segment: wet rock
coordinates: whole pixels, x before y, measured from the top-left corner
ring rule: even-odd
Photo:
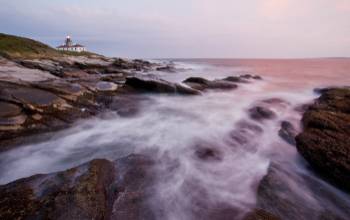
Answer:
[[[350,189],[350,103],[350,89],[344,88],[342,89],[331,89],[322,94],[322,96],[311,106],[309,108],[303,116],[302,122],[304,127],[303,132],[296,137],[297,149],[306,160],[317,170],[324,176],[328,177],[333,182],[346,189]]]
[[[243,219],[246,220],[281,220],[281,219],[266,211],[262,209],[256,209],[251,212],[247,214],[247,216]]]
[[[299,105],[294,108],[295,111],[301,113],[305,113],[309,108],[312,104],[308,103],[307,104],[303,104]]]
[[[221,152],[216,149],[212,147],[213,148],[207,147],[197,147],[197,149],[195,151],[195,155],[200,159],[206,161],[218,161],[222,160],[222,157]]]
[[[280,98],[268,98],[270,99],[265,99],[260,102],[265,103],[271,105],[277,105],[275,106],[282,105],[290,105],[290,103]]]
[[[156,70],[159,71],[171,73],[175,73],[176,72],[176,68],[172,65],[165,65],[167,66],[157,67]]]
[[[282,121],[281,124],[281,129],[279,131],[279,136],[288,143],[294,146],[296,145],[295,138],[297,134],[297,132],[293,125],[290,122],[286,121]]]
[[[201,93],[197,90],[193,89],[177,84],[169,82],[163,80],[151,79],[144,79],[136,77],[128,77],[126,80],[125,85],[129,86],[137,90],[139,90],[149,92],[160,93],[177,94],[175,93],[190,95],[198,95]]]
[[[143,103],[147,102],[147,105],[152,105],[151,100],[145,97],[136,95],[121,95],[113,98],[111,102],[108,106],[109,109],[116,111],[119,116],[126,117],[131,117],[136,115],[139,113]]]
[[[244,75],[240,75],[240,79],[241,78],[249,79],[262,80],[262,77],[257,75],[245,74]]]
[[[36,175],[31,177],[18,180],[0,187],[0,218],[5,219],[110,219],[154,219],[153,213],[146,203],[148,198],[147,190],[152,182],[152,176],[150,172],[153,163],[147,156],[132,155],[125,158],[119,159],[114,163],[107,160],[97,159],[77,167],[61,172],[42,175]]]
[[[256,141],[263,131],[263,129],[259,126],[255,124],[247,122],[248,121],[240,121],[235,125],[235,129],[231,131],[230,131],[229,135],[228,144],[232,147],[239,149],[244,149],[247,151],[252,152],[256,152],[257,150],[257,145]]]
[[[111,207],[109,201],[112,197],[111,187],[115,179],[115,169],[113,164],[106,160],[95,160],[87,164],[66,171],[53,174],[43,175],[37,175],[27,178],[18,180],[14,182],[0,187],[0,218],[3,219],[95,219],[104,219],[111,211]]]
[[[194,89],[200,90],[213,89],[219,89],[223,90],[232,89],[236,89],[238,86],[236,84],[229,81],[221,80],[215,80],[211,81],[200,77],[190,77],[183,81],[183,83],[189,86]]]
[[[339,196],[339,192],[328,185],[309,175],[295,173],[288,168],[285,168],[278,164],[272,163],[269,168],[266,176],[260,182],[257,193],[257,209],[261,209],[281,219],[289,220],[330,219],[346,220],[350,213],[348,203]]]
[[[260,121],[271,119],[274,119],[276,116],[275,112],[274,112],[266,107],[262,106],[257,106],[248,110],[249,114],[250,117],[255,120]]]
[[[116,196],[113,202],[111,215],[109,219],[126,219],[131,220],[146,219],[155,219],[155,216],[148,203],[151,196],[153,195],[152,190],[152,186],[154,182],[154,175],[152,172],[152,168],[154,163],[148,156],[136,155],[131,155],[127,157],[117,160],[116,165],[118,172],[117,180],[115,187]]]
[[[241,83],[248,83],[249,81],[245,78],[238,76],[230,76],[223,79],[223,80],[232,82]]]

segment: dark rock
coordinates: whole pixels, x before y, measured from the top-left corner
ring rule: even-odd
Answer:
[[[175,93],[190,95],[198,95],[201,93],[197,90],[191,89],[178,84],[173,83],[162,80],[150,79],[144,79],[136,77],[128,77],[126,80],[125,85],[129,86],[137,90],[139,90],[149,92],[160,93],[177,94]]]
[[[154,183],[154,174],[152,173],[152,169],[154,162],[149,157],[140,155],[131,155],[127,157],[117,160],[116,165],[118,172],[117,180],[115,187],[116,196],[113,202],[111,216],[109,219],[127,219],[134,220],[143,219],[147,220],[156,219],[153,212],[148,204],[149,199],[153,195],[152,190],[152,186]]]
[[[245,74],[243,75],[238,76],[241,78],[249,79],[262,80],[262,77],[257,75]]]
[[[350,190],[350,89],[343,89],[332,89],[325,92],[305,113],[302,120],[304,128],[303,132],[296,137],[297,149],[308,162],[323,175],[340,186]]]
[[[139,60],[137,59],[132,61],[128,61],[123,59],[118,58],[119,59],[115,59],[111,66],[119,69],[128,69],[140,71],[143,70],[147,70],[151,68],[152,66],[151,62]]]
[[[182,82],[194,89],[200,90],[213,89],[219,89],[223,90],[232,89],[236,89],[238,86],[236,84],[229,81],[221,80],[215,80],[211,81],[200,77],[191,77],[187,79]]]
[[[298,219],[298,220],[321,219],[333,219],[346,220],[350,213],[349,205],[339,194],[339,192],[320,181],[309,175],[295,173],[286,168],[284,168],[280,165],[272,163],[269,168],[266,176],[260,182],[257,193],[257,208],[265,211],[281,219],[290,220]]]
[[[159,71],[172,73],[176,72],[176,68],[172,65],[165,65],[167,66],[157,67],[156,70]]]
[[[38,175],[18,180],[0,187],[0,219],[85,219],[87,220],[94,219],[154,219],[153,213],[146,203],[148,198],[147,189],[152,183],[152,176],[150,172],[153,163],[148,157],[137,155],[132,155],[125,158],[119,159],[114,163],[106,160],[98,159],[69,170],[52,174]]]
[[[256,152],[257,150],[257,145],[254,140],[258,138],[259,136],[263,131],[263,129],[259,126],[255,124],[245,121],[240,121],[235,125],[235,129],[231,131],[230,131],[229,135],[228,144],[232,147],[238,149],[243,149],[249,152]]]
[[[290,105],[290,103],[280,98],[271,98],[263,100],[260,102],[265,103],[271,105]]]
[[[308,103],[307,104],[303,104],[299,105],[294,108],[295,111],[301,113],[305,113],[309,108],[312,104]]]
[[[200,147],[202,146],[198,147],[197,148],[195,151],[195,155],[200,159],[206,161],[221,161],[222,159],[222,155],[220,151],[212,147],[213,148],[207,147]]]
[[[27,178],[18,180],[9,184],[0,187],[0,218],[3,219],[105,219],[111,212],[111,205],[109,201],[113,198],[113,192],[111,192],[111,187],[115,179],[116,171],[113,164],[106,160],[96,160],[76,168],[73,168],[66,171],[47,175],[37,175]]]
[[[279,131],[279,136],[288,143],[294,146],[296,145],[295,138],[297,134],[297,132],[293,125],[290,122],[286,121],[282,121],[281,124],[281,129]]]
[[[19,115],[22,111],[22,108],[17,105],[6,102],[4,102],[0,101],[0,118],[11,117]]]
[[[227,81],[239,83],[246,83],[250,82],[246,79],[242,77],[236,76],[231,76],[227,77],[221,80]]]
[[[271,110],[266,107],[262,106],[257,106],[248,110],[249,114],[251,118],[260,121],[270,119],[272,119],[276,117],[276,114]]]
[[[247,214],[247,216],[243,219],[246,220],[281,220],[281,219],[266,211],[262,209],[256,209],[251,212]]]

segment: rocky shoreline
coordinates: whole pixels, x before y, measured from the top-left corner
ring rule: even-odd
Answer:
[[[0,84],[1,88],[0,97],[0,151],[4,151],[29,140],[28,136],[50,132],[69,127],[74,122],[78,119],[94,116],[106,110],[116,111],[125,109],[124,103],[129,104],[132,99],[122,98],[135,94],[149,92],[156,93],[189,95],[200,95],[205,89],[237,89],[237,83],[246,83],[250,80],[261,79],[256,76],[245,75],[218,80],[211,81],[199,78],[186,79],[182,85],[155,78],[147,72],[162,70],[169,68],[168,64],[158,64],[140,60],[125,60],[118,58],[108,58],[97,55],[74,57],[68,56],[49,59],[21,60],[13,60],[0,56]]]
[[[161,63],[153,63],[141,60],[127,60],[91,54],[87,56],[66,56],[36,59],[0,57],[0,152],[8,150],[23,144],[43,140],[52,132],[69,127],[79,119],[97,116],[105,111],[114,111],[124,118],[137,113],[138,103],[143,100],[137,95],[147,93],[190,96],[201,95],[210,90],[235,90],[242,84],[250,83],[257,80],[263,80],[260,76],[246,74],[239,76],[232,76],[221,79],[209,80],[198,77],[191,77],[180,83],[173,83],[154,77],[152,72],[157,71],[172,73],[177,71],[173,64]],[[147,155],[132,155],[112,161],[97,159],[68,170],[49,174],[40,174],[25,178],[0,186],[0,219],[155,219],[155,215],[162,216],[164,211],[150,206],[148,201],[153,191],[152,187],[156,177],[152,168],[156,162]],[[350,190],[350,88],[320,89],[321,95],[311,106],[303,109],[303,131],[297,135],[297,131],[289,121],[282,121],[278,135],[289,144],[297,147],[300,153],[319,174],[346,190]],[[277,164],[271,163],[266,175],[257,185],[257,203],[250,213],[241,216],[244,220],[276,219],[283,215],[289,219],[315,219],[314,207],[306,201],[281,180],[292,174]],[[274,98],[261,101],[246,111],[249,117],[259,124],[277,118],[276,113],[269,107],[287,104],[284,100]],[[237,214],[237,210],[224,204],[213,207],[207,207],[199,202],[195,215],[201,219],[230,219]],[[249,131],[255,134],[261,133],[263,129],[256,125],[242,122],[238,129],[229,134],[233,142],[241,145],[248,141],[240,134]],[[217,149],[199,144],[195,151],[195,156],[204,161],[215,162],[221,160],[223,156]],[[311,185],[299,187],[311,187],[313,196],[326,195],[332,200],[334,193],[321,188],[312,188],[313,179],[305,175],[297,178]],[[346,219],[332,212],[326,207],[321,207],[317,214],[317,219]],[[350,216],[350,208],[346,204],[339,209]],[[292,204],[290,200],[297,201],[298,205]],[[307,206],[306,212],[302,206]],[[287,193],[287,197],[280,196]]]
[[[296,137],[297,148],[300,153],[310,164],[314,168],[322,175],[326,177],[332,182],[341,187],[347,190],[350,190],[350,88],[332,88],[321,90],[322,95],[314,104],[310,106],[308,110],[304,115],[302,120],[304,131]]]

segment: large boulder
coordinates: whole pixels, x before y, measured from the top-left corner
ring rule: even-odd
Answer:
[[[326,90],[318,100],[311,106],[309,108],[303,116],[302,122],[304,127],[303,132],[296,137],[297,149],[308,162],[322,174],[337,184],[350,190],[350,88],[342,88],[340,89],[334,89]]]
[[[127,77],[126,80],[125,85],[132,87],[133,89],[147,92],[162,93],[174,94],[179,93],[177,94],[195,95],[199,95],[200,93],[198,90],[192,89],[188,87],[183,86],[179,84],[169,82],[164,80],[152,79],[145,79],[137,77]]]
[[[153,162],[144,156],[132,155],[125,158],[119,159],[115,163],[102,159],[97,159],[72,169],[57,173],[36,175],[31,177],[18,180],[0,187],[0,219],[75,219],[79,220],[104,219],[154,219],[152,212],[145,202],[147,198],[146,189],[151,180],[151,175],[147,175]]]

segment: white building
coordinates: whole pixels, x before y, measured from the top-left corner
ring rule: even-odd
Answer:
[[[55,48],[58,50],[65,51],[82,52],[87,50],[86,49],[85,46],[78,44],[73,44],[72,40],[71,40],[70,36],[67,36],[64,44],[65,45],[61,45]]]

